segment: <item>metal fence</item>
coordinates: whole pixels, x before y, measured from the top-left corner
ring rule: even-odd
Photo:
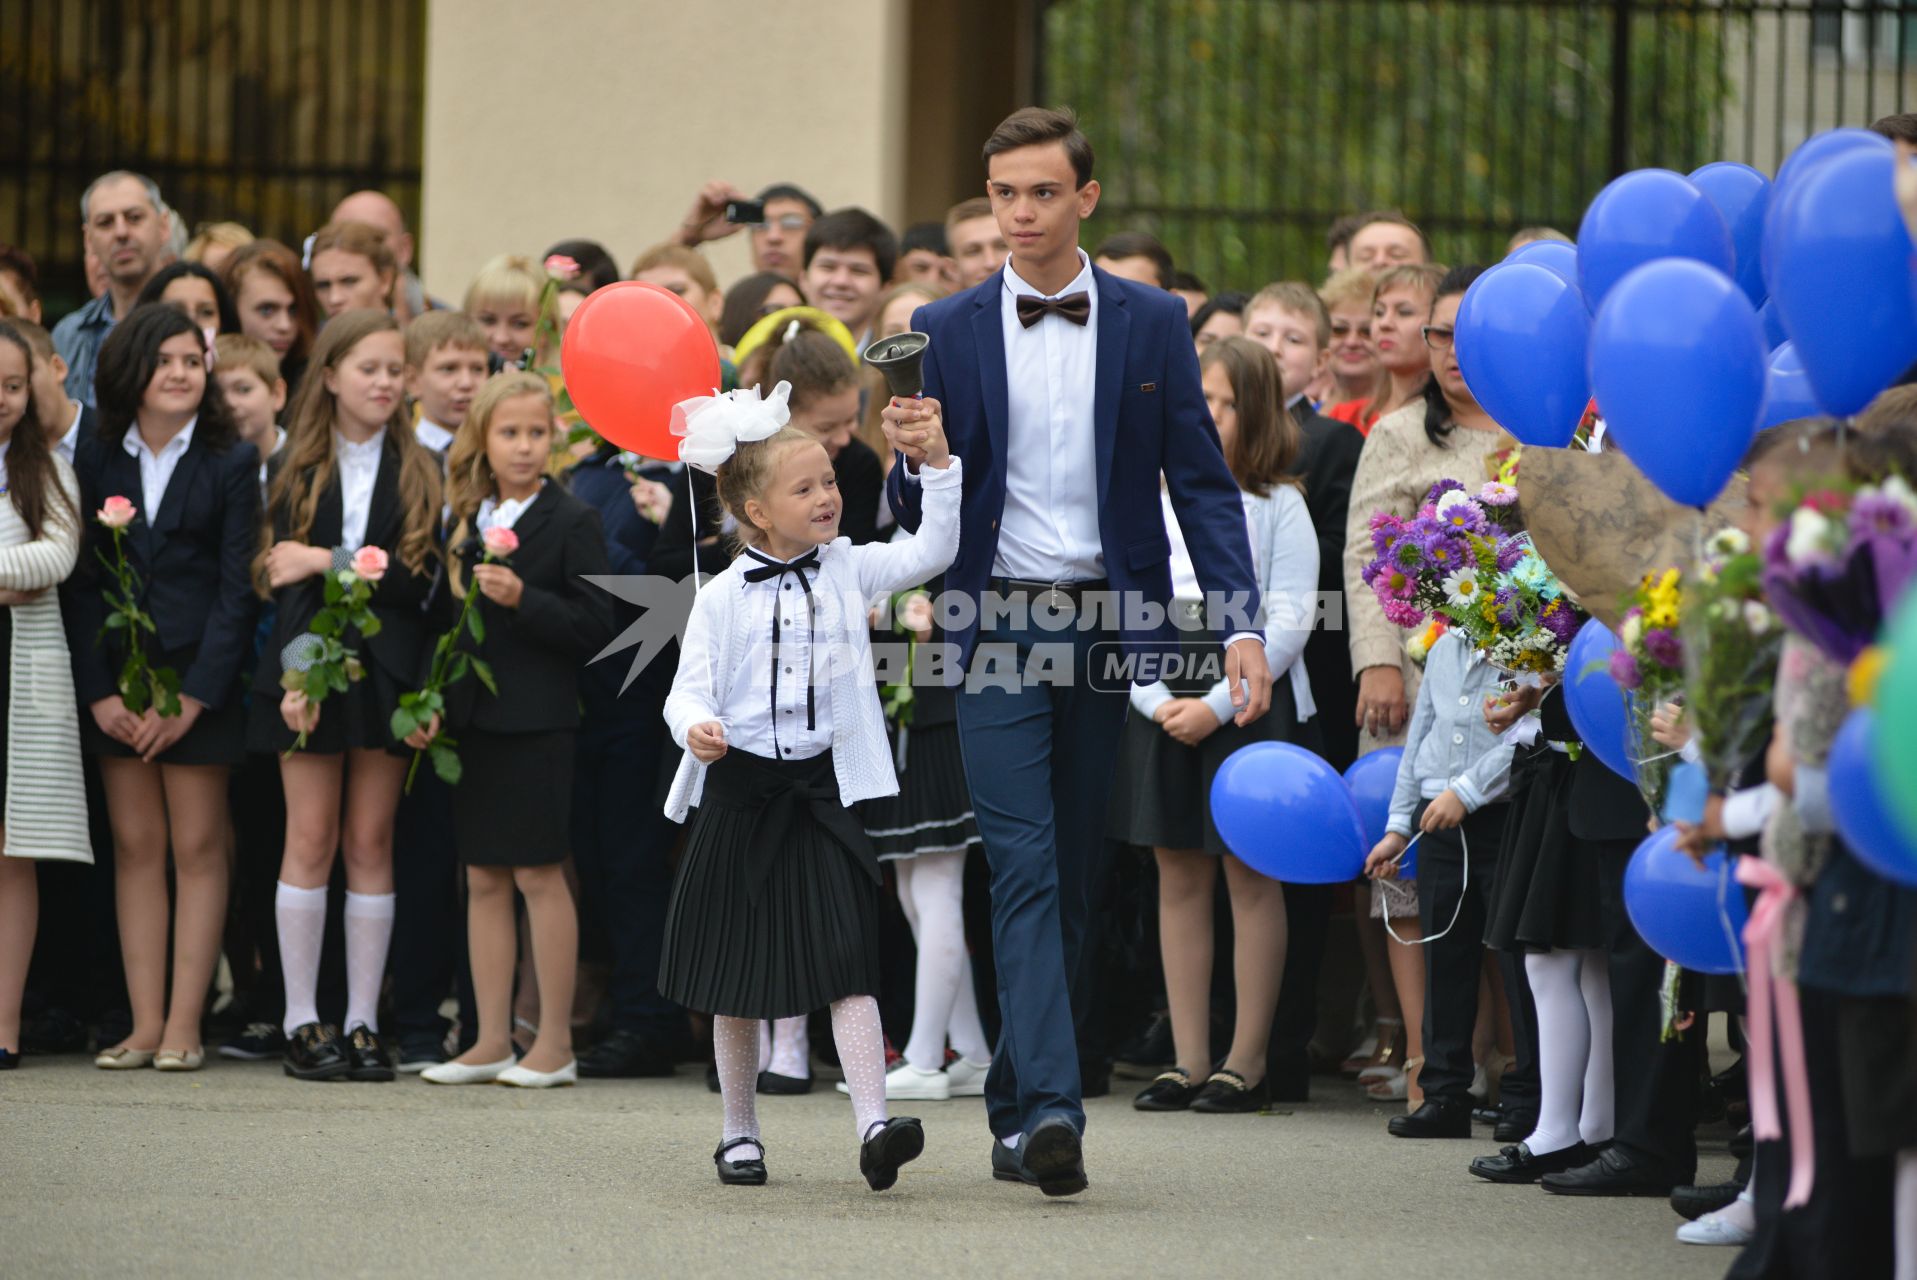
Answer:
[[[191,231],[202,221],[232,220],[294,245],[324,222],[336,200],[361,186],[387,190],[416,223],[420,193],[426,0],[0,0],[0,240],[28,248],[41,266],[47,314],[55,317],[86,299],[78,202],[88,182],[103,171],[127,167],[153,176]]]
[[[1155,231],[1181,262],[1217,288],[1323,275],[1326,227],[1341,214],[1369,208],[1400,208],[1425,227],[1445,261],[1496,260],[1514,229],[1542,223],[1574,233],[1586,203],[1609,178],[1632,167],[1661,166],[1686,171],[1719,158],[1744,161],[1770,172],[1807,135],[1839,124],[1858,125],[1917,106],[1917,0],[1042,0],[1036,12],[1040,101],[1076,106],[1097,149],[1104,195],[1091,238],[1122,228]]]

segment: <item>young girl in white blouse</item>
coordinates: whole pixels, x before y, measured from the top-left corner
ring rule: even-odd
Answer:
[[[877,939],[880,876],[875,854],[851,805],[898,789],[870,659],[867,606],[871,598],[921,583],[949,566],[957,551],[962,472],[934,417],[925,478],[925,523],[914,538],[855,546],[837,533],[843,508],[830,459],[814,436],[786,427],[788,387],[782,382],[764,402],[755,389],[685,403],[674,416],[685,462],[716,474],[719,496],[740,527],[743,553],[696,595],[665,714],[673,740],[687,749],[667,799],[667,815],[679,822],[697,805],[669,907],[659,981],[661,993],[685,1007],[714,1014],[715,1056],[726,1116],[714,1163],[724,1185],[760,1185],[767,1177],[755,1106],[760,1021],[828,1006],[854,1109],[862,1173],[873,1190],[886,1190],[924,1145],[918,1120],[886,1117],[883,1037],[875,995],[880,979]]]
[[[1133,1100],[1137,1110],[1257,1111],[1266,1102],[1266,1050],[1283,973],[1287,937],[1283,886],[1244,864],[1226,848],[1208,812],[1211,782],[1224,758],[1253,741],[1286,740],[1317,750],[1314,705],[1301,654],[1311,633],[1318,578],[1318,545],[1299,479],[1291,473],[1300,445],[1299,430],[1285,406],[1281,373],[1271,353],[1246,338],[1226,338],[1207,347],[1201,359],[1202,383],[1223,450],[1241,490],[1266,615],[1266,654],[1273,677],[1272,711],[1252,726],[1236,726],[1228,687],[1222,678],[1134,686],[1107,835],[1127,843],[1153,847],[1159,871],[1160,935],[1176,1061]],[[1233,966],[1237,1008],[1231,1047],[1215,1072],[1209,1035],[1214,893],[1221,862],[1229,894],[1234,930]],[[1162,517],[1172,541],[1173,609],[1202,618],[1197,579],[1168,500]],[[1194,631],[1183,652],[1216,654],[1216,637]]]

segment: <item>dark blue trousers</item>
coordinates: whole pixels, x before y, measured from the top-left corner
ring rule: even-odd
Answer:
[[[443,1002],[465,978],[466,933],[461,886],[462,871],[451,827],[455,790],[442,782],[430,764],[422,761],[411,793],[402,795],[395,816],[395,918],[391,949],[393,1031],[399,1036],[444,1038],[449,1026],[440,1011]]]
[[[1098,863],[1127,699],[1125,686],[1090,686],[1093,646],[1099,661],[1116,648],[1116,635],[1102,630],[1049,631],[1000,623],[981,631],[966,687],[957,698],[959,729],[969,788],[991,873],[992,930],[1002,1026],[986,1088],[989,1125],[999,1139],[1031,1130],[1041,1120],[1061,1115],[1082,1133],[1085,1123],[1071,999],[1071,976],[1079,967],[1092,881]]]

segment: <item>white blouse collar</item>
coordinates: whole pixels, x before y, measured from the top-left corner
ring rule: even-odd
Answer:
[[[382,427],[371,437],[364,441],[356,442],[348,439],[336,430],[335,434],[336,454],[342,461],[362,462],[377,461],[383,447],[387,428]]]

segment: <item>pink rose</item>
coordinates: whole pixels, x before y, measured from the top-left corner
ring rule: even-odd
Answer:
[[[544,268],[548,275],[563,280],[569,280],[579,275],[581,270],[578,263],[572,258],[564,255],[554,254],[545,259]]]
[[[917,633],[929,631],[933,623],[933,608],[929,596],[916,592],[905,600],[899,612],[899,619],[908,632]]]
[[[482,540],[485,551],[489,557],[497,559],[507,558],[518,549],[519,540],[516,534],[511,528],[503,526],[495,526],[485,530],[482,535]]]
[[[115,495],[107,498],[103,506],[96,514],[97,520],[104,526],[110,529],[123,528],[131,524],[138,514],[137,508],[127,497]]]
[[[379,547],[370,545],[363,547],[352,556],[351,569],[356,576],[370,583],[378,583],[388,568],[389,558],[386,552]]]

